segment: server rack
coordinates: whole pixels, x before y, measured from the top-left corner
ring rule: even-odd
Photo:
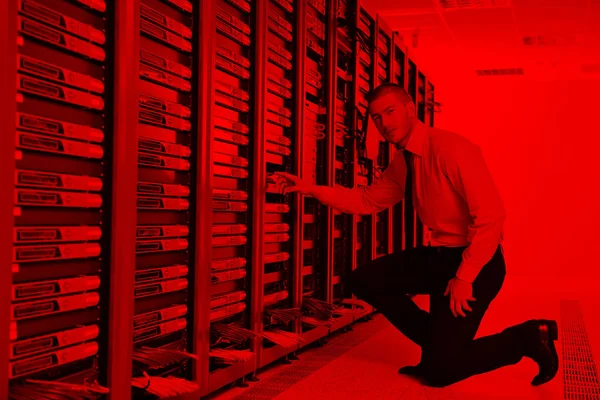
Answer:
[[[304,123],[303,114],[307,110],[297,103],[303,102],[303,73],[304,51],[301,47],[302,33],[303,2],[291,0],[270,0],[265,3],[267,33],[257,43],[262,46],[260,54],[265,66],[266,83],[265,90],[260,90],[264,95],[259,118],[263,119],[264,135],[256,135],[264,147],[264,160],[258,167],[262,171],[256,175],[258,182],[265,182],[273,172],[286,172],[298,174],[301,163],[297,158]],[[262,240],[264,244],[262,262],[259,268],[263,275],[259,290],[262,297],[258,315],[262,316],[255,327],[263,336],[260,346],[258,366],[262,367],[298,349],[302,339],[298,334],[300,272],[302,256],[302,247],[293,244],[301,240],[299,236],[302,232],[301,220],[302,210],[298,207],[300,200],[297,195],[291,196],[282,194],[268,184],[265,191],[255,188],[260,195],[259,200],[264,203],[263,213],[264,223],[254,240]]]
[[[209,358],[201,360],[204,364],[200,375],[204,394],[211,392],[256,370],[259,344],[255,336],[237,340],[229,339],[232,327],[256,331],[259,325],[257,308],[262,300],[259,284],[262,280],[261,262],[263,245],[260,239],[264,205],[259,192],[264,189],[264,173],[261,168],[264,145],[262,141],[263,122],[260,117],[260,107],[264,102],[261,91],[264,66],[260,45],[265,23],[266,11],[256,2],[219,0],[210,5],[204,2],[204,23],[208,26],[201,31],[215,44],[205,52],[209,57],[210,72],[201,82],[209,94],[205,99],[208,109],[204,131],[208,155],[204,163],[206,182],[201,200],[213,204],[210,210],[204,209],[205,217],[201,226],[211,231],[201,233],[210,239],[210,245],[204,247],[204,265],[211,267],[202,273],[211,279],[203,285],[209,294],[198,305],[203,317],[202,338],[207,342],[203,347]],[[246,362],[238,363],[223,362],[223,351],[229,352],[229,356],[239,357]]]
[[[392,42],[392,32],[381,17],[377,15],[375,32],[377,32],[375,40],[375,59],[374,64],[377,72],[374,74],[375,82],[375,88],[382,83],[391,82],[392,78],[393,59]],[[393,251],[393,206],[372,217],[371,236],[371,258],[374,259],[389,254]],[[392,146],[386,141],[382,139],[378,132],[374,131],[368,133],[379,138],[377,145],[378,152],[373,167],[373,173],[377,175],[381,174],[388,166],[391,160],[392,150]]]
[[[368,119],[368,104],[365,97],[374,88],[377,72],[377,53],[376,40],[378,33],[376,29],[376,20],[358,3],[354,15],[354,41],[353,45],[355,52],[354,64],[353,109],[354,156],[353,187],[372,184],[373,176],[373,161],[366,155],[366,135]],[[353,215],[353,229],[356,233],[356,239],[353,243],[353,253],[352,270],[372,259],[372,243],[370,239],[376,233],[372,231],[374,215],[359,216]]]
[[[335,37],[329,40],[335,39],[335,65],[336,71],[334,85],[336,95],[334,119],[332,124],[335,128],[333,154],[335,158],[333,165],[334,175],[333,186],[352,187],[354,178],[354,143],[352,117],[354,113],[353,106],[353,82],[354,70],[353,59],[355,53],[352,36],[354,23],[352,17],[351,4],[343,0],[333,1],[335,18],[332,22],[332,26],[335,27]],[[332,238],[331,283],[329,302],[340,301],[344,297],[343,284],[344,277],[355,268],[354,243],[356,239],[355,221],[353,216],[344,214],[336,210],[332,210],[333,228]]]
[[[139,87],[138,108],[137,201],[135,244],[136,260],[134,282],[133,351],[133,380],[144,380],[140,373],[147,371],[150,376],[190,378],[189,358],[177,359],[165,356],[170,351],[187,352],[191,347],[188,328],[193,326],[193,285],[196,269],[194,263],[194,205],[193,178],[196,161],[195,137],[192,133],[196,123],[192,117],[194,72],[193,55],[196,51],[193,32],[195,7],[188,0],[176,1],[142,0],[136,10],[139,14]],[[135,381],[132,387],[134,397],[143,391]]]
[[[332,58],[327,56],[330,50],[332,7],[335,1],[317,0],[302,0],[304,11],[304,18],[299,21],[297,35],[299,42],[299,59],[303,60],[301,77],[298,82],[302,89],[300,96],[302,100],[302,125],[299,124],[298,137],[299,150],[297,155],[298,171],[300,176],[314,184],[323,185],[331,185],[331,179],[328,168],[332,159],[330,151],[333,133],[330,121],[333,108],[332,103],[335,97],[331,89],[331,78]],[[298,218],[299,240],[297,277],[299,298],[297,303],[303,313],[298,331],[302,336],[305,345],[326,336],[329,332],[328,328],[315,318],[314,311],[306,304],[313,300],[328,302],[330,283],[328,264],[331,251],[328,244],[331,230],[331,211],[311,197],[300,196],[297,209],[301,212]]]
[[[111,146],[113,142],[112,111],[105,106],[112,95],[111,80],[112,12],[103,1],[75,3],[58,0],[41,2],[29,0],[18,0],[9,17],[16,20],[16,57],[16,119],[15,151],[12,156],[14,193],[14,228],[12,234],[12,276],[8,375],[11,395],[39,393],[45,390],[43,384],[32,385],[24,382],[25,378],[60,380],[81,384],[85,382],[106,382],[108,345],[107,340],[110,279],[115,279],[108,262],[111,258]]]
[[[5,281],[7,297],[2,304],[5,313],[51,302],[60,309],[71,296],[85,297],[96,305],[58,314],[51,324],[35,324],[21,313],[6,349],[14,350],[56,345],[58,349],[41,348],[32,356],[37,366],[66,349],[81,349],[84,359],[35,373],[10,378],[11,388],[21,385],[23,376],[83,383],[86,377],[110,389],[109,398],[124,399],[132,397],[132,378],[140,374],[132,357],[144,346],[193,352],[198,359],[167,364],[149,375],[178,376],[198,385],[196,394],[207,394],[233,382],[254,379],[258,369],[371,313],[343,315],[327,326],[315,326],[303,304],[307,298],[344,305],[346,275],[361,262],[383,253],[384,229],[376,240],[377,219],[366,217],[364,233],[356,228],[364,220],[340,214],[298,195],[282,196],[268,183],[268,174],[278,169],[313,179],[319,184],[350,186],[371,181],[373,166],[361,153],[366,110],[364,93],[386,78],[408,84],[406,52],[397,36],[365,11],[359,2],[304,0],[246,1],[139,0],[113,3],[100,0],[16,0],[9,3],[9,43],[20,43],[7,53],[20,62],[3,77],[17,87],[19,104],[2,109],[11,115],[5,131],[16,136],[16,147],[4,146],[8,192],[16,194],[4,200],[2,233],[11,238],[2,243],[0,255],[15,265]],[[36,167],[48,177],[88,174],[86,179],[65,180],[65,188],[25,187],[34,181],[15,181],[17,171]],[[275,329],[287,330],[296,343],[281,345],[259,336]],[[229,323],[246,329],[246,340],[231,341],[233,333],[221,327]],[[388,253],[393,239],[404,238],[402,228],[388,224]],[[71,202],[56,208],[28,202],[55,198]],[[7,353],[0,355],[3,366],[29,359],[30,352],[11,359]],[[427,106],[433,102],[431,84],[425,78]],[[0,394],[8,391],[9,379],[0,380]],[[281,318],[280,310],[293,316],[291,324]],[[61,179],[44,179],[40,184],[60,184]],[[64,255],[74,259],[50,260],[40,258]],[[382,168],[387,162],[384,155],[374,165]],[[222,362],[226,357],[237,357],[240,363]],[[70,188],[85,182],[85,192]],[[73,39],[52,44],[53,38]],[[21,214],[12,215],[18,201]],[[89,207],[76,207],[86,198]],[[28,255],[41,257],[12,261]],[[63,327],[74,335],[61,335]]]
[[[354,130],[355,126],[353,122],[354,112],[353,108],[355,91],[353,79],[356,66],[354,62],[356,52],[354,34],[356,23],[358,3],[341,0],[333,1],[333,16],[332,25],[335,29],[335,34],[329,40],[334,41],[335,67],[336,73],[333,83],[336,96],[334,118],[330,121],[335,130],[333,148],[334,160],[333,165],[334,175],[333,186],[353,187],[355,178],[355,145]],[[344,214],[336,210],[332,210],[332,245],[330,293],[329,302],[341,301],[348,292],[344,288],[345,277],[355,268],[356,239],[356,216]],[[344,324],[340,322],[336,327]]]

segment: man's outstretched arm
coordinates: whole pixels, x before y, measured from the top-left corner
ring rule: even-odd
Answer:
[[[298,192],[315,198],[323,204],[348,214],[367,215],[379,212],[401,201],[404,197],[406,177],[406,166],[403,157],[395,157],[378,181],[368,186],[359,186],[351,189],[340,186],[331,187],[311,184],[293,175],[285,173],[274,173],[273,179],[282,193]]]

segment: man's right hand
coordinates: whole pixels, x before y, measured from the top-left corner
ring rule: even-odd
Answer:
[[[268,178],[273,181],[278,189],[279,192],[285,195],[291,193],[295,192],[299,192],[300,194],[309,195],[316,186],[312,184],[303,179],[291,174],[283,172],[275,172]]]

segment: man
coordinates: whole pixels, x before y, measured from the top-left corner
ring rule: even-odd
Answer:
[[[386,140],[398,148],[397,154],[377,182],[367,187],[361,186],[353,189],[316,186],[290,174],[278,173],[272,177],[284,193],[298,192],[314,197],[324,204],[347,213],[365,215],[376,213],[395,204],[403,199],[408,166],[412,176],[413,202],[420,218],[432,231],[431,246],[406,250],[379,258],[355,269],[349,278],[353,293],[373,306],[406,336],[422,348],[420,365],[402,367],[399,373],[422,376],[430,386],[442,387],[481,373],[519,362],[524,356],[533,359],[539,365],[539,373],[532,381],[532,385],[540,385],[552,379],[558,371],[558,358],[554,343],[558,336],[556,320],[531,320],[509,328],[497,334],[473,340],[488,306],[501,289],[505,275],[505,265],[502,246],[505,212],[503,204],[479,147],[462,136],[442,130],[427,127],[417,119],[414,105],[409,95],[397,84],[382,84],[369,95],[369,112],[377,128]],[[421,310],[407,294],[430,294],[430,313]]]

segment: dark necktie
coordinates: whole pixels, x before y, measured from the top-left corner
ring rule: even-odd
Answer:
[[[407,197],[412,196],[412,190],[413,172],[412,161],[410,152],[404,149],[403,153],[406,163],[407,168],[406,185],[405,192],[407,195]]]

